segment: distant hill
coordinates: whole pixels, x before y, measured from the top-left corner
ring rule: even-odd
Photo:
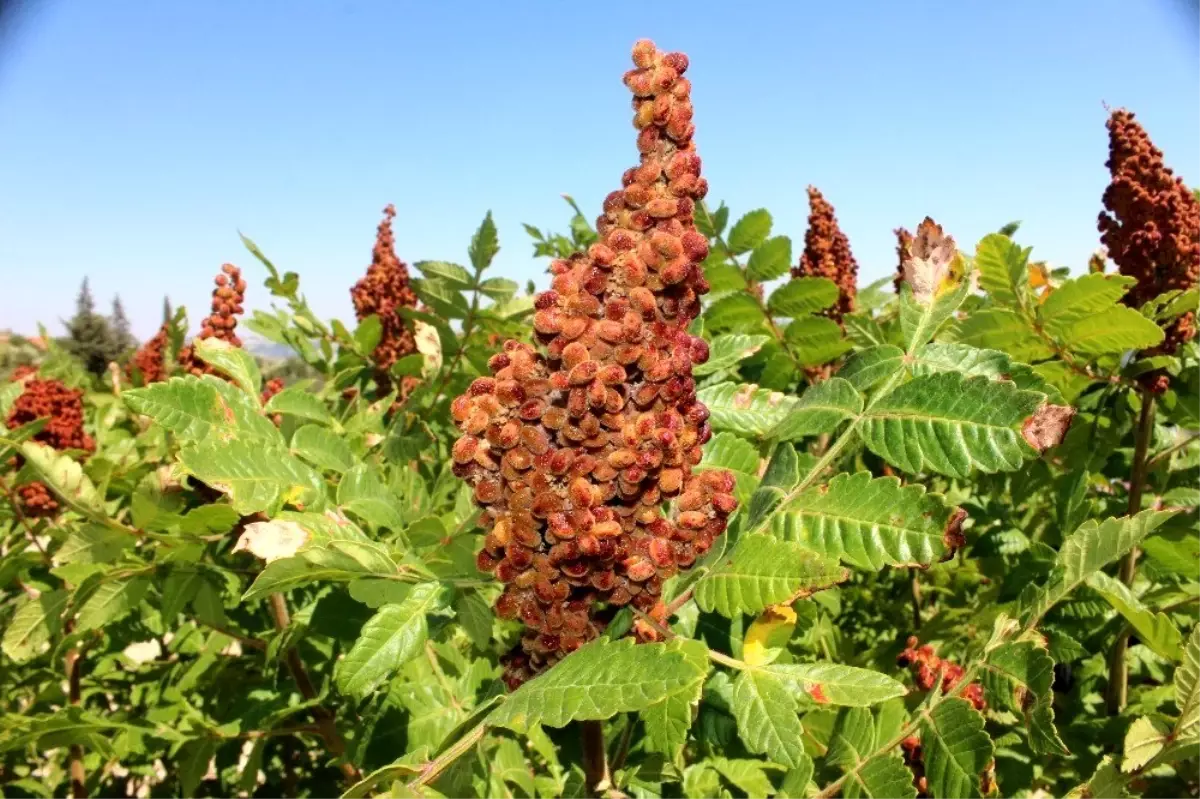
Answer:
[[[267,359],[287,359],[294,356],[293,350],[288,346],[274,342],[257,335],[251,334],[242,337],[243,347],[252,354]]]

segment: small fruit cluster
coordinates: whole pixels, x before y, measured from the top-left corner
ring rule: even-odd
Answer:
[[[391,388],[386,378],[387,371],[397,360],[417,351],[411,323],[397,312],[402,308],[416,308],[418,299],[411,286],[408,267],[396,256],[392,221],[397,212],[392,204],[384,208],[384,218],[379,224],[371,262],[366,275],[351,288],[351,296],[357,320],[361,321],[373,314],[378,315],[382,326],[382,334],[372,356],[378,371],[377,379],[387,387],[380,385],[384,393]]]
[[[912,669],[913,679],[917,681],[917,687],[923,691],[932,691],[937,683],[938,674],[942,675],[942,693],[949,693],[962,679],[965,669],[953,661],[945,660],[938,656],[929,643],[918,648],[917,636],[909,636],[905,649],[896,659],[896,663]],[[976,710],[988,709],[988,702],[983,697],[983,686],[975,682],[962,689],[961,696],[973,705]]]
[[[940,685],[942,693],[947,693],[954,689],[963,678],[965,669],[960,665],[939,657],[931,645],[919,645],[919,640],[914,635],[907,639],[906,648],[897,658],[898,665],[910,668],[918,687],[924,691],[931,691],[938,684],[939,674],[941,680]],[[966,686],[961,693],[961,697],[969,701],[977,710],[982,711],[987,707],[982,686],[976,682]]]
[[[913,786],[916,790],[918,799],[929,796],[927,779],[925,773],[924,755],[920,738],[916,736],[910,736],[902,740],[900,745],[905,764],[913,774]]]
[[[42,418],[49,418],[46,426],[33,436],[33,440],[41,442],[57,450],[79,449],[90,453],[96,447],[93,439],[84,432],[83,390],[71,389],[58,380],[32,378],[25,383],[24,390],[16,399],[7,417],[7,426],[13,429]]]
[[[95,450],[95,442],[84,430],[83,391],[69,388],[60,381],[31,378],[26,381],[23,393],[17,397],[6,419],[8,429],[15,429],[38,419],[47,418],[47,424],[32,438],[57,450],[83,450],[86,454]],[[52,516],[58,509],[58,503],[44,484],[34,481],[16,488],[27,516]],[[15,466],[20,467],[21,458]]]
[[[212,312],[203,322],[197,339],[219,338],[236,347],[242,347],[241,339],[234,333],[238,323],[237,317],[244,312],[243,304],[247,285],[237,266],[226,263],[214,280],[215,286],[212,295]],[[179,354],[180,363],[188,373],[198,376],[205,374],[216,374],[212,367],[196,356],[193,346],[189,344]]]
[[[792,277],[826,277],[838,286],[838,298],[836,304],[826,311],[826,315],[841,324],[844,316],[855,311],[858,266],[851,252],[848,240],[838,225],[833,208],[815,186],[809,186],[807,190],[810,206],[808,228],[805,234],[805,246],[797,266],[792,269]]]
[[[59,504],[45,484],[39,481],[33,481],[17,487],[16,491],[24,515],[28,518],[54,517],[60,509]]]
[[[1102,242],[1121,273],[1138,281],[1124,299],[1135,308],[1164,292],[1194,288],[1200,278],[1200,203],[1179,177],[1164,165],[1162,152],[1152,144],[1147,134],[1131,112],[1117,108],[1106,123],[1110,136],[1110,155],[1106,165],[1110,170],[1111,182],[1103,194],[1104,211],[1099,216],[1098,224]],[[1171,354],[1196,335],[1195,313],[1189,312],[1174,320],[1165,328],[1166,340],[1147,354]],[[1165,390],[1168,381],[1163,373],[1153,375],[1151,389]]]
[[[285,387],[285,383],[283,379],[278,377],[267,380],[263,387],[260,398],[261,402],[264,406],[276,395],[280,393]],[[282,422],[282,414],[273,414],[271,418],[276,427],[280,426]]]
[[[167,376],[167,368],[165,359],[169,333],[168,324],[164,322],[157,333],[140,347],[126,368],[128,378],[132,381],[136,373],[140,373],[142,386],[165,380]]]
[[[588,251],[551,264],[552,288],[536,297],[533,327],[544,352],[511,339],[488,363],[492,376],[478,378],[451,406],[452,417],[463,434],[453,447],[454,473],[471,484],[487,532],[477,565],[506,584],[495,608],[500,617],[521,619],[527,629],[518,648],[506,659],[506,683],[515,688],[603,630],[600,608],[630,605],[663,622],[662,582],[706,553],[736,507],[731,473],[697,470],[703,445],[711,436],[707,408],[696,399],[693,365],[708,360],[708,344],[686,332],[709,288],[699,268],[709,249],[693,222],[695,203],[708,191],[694,147],[690,85],[682,75],[689,63],[682,53],[660,53],[651,42],[641,40],[633,49],[634,68],[624,78],[632,93],[641,163],[624,174],[622,189],[609,194],[597,224],[599,239]],[[674,500],[675,518],[665,517],[662,505]],[[653,635],[653,628],[642,625],[642,636]]]
[[[17,366],[8,377],[10,382],[17,382],[29,376],[36,374],[37,370],[37,366],[30,364],[23,364]]]

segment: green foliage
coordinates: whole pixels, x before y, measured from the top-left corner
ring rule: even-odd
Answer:
[[[1015,224],[987,237],[932,288],[864,286],[843,325],[822,314],[837,301],[837,285],[823,278],[787,279],[802,231],[779,231],[766,209],[740,214],[699,204],[695,220],[710,249],[702,268],[713,288],[692,331],[708,340],[711,357],[693,371],[713,431],[698,469],[731,471],[740,508],[697,566],[663,584],[666,612],[606,608],[602,634],[510,693],[499,678],[522,625],[493,613],[499,585],[477,569],[479,511],[452,467],[450,402],[483,374],[499,340],[529,337],[533,290],[491,273],[500,233],[488,213],[461,256],[417,262],[413,284],[425,307],[401,311],[420,343],[381,384],[370,358],[382,329],[378,317],[353,325],[317,317],[306,301],[298,274],[279,269],[245,237],[276,307],[258,311],[246,326],[293,352],[289,367],[207,339],[195,351],[216,373],[117,389],[83,347],[38,349],[9,339],[4,369],[29,361],[85,390],[85,423],[94,452],[56,451],[38,439],[42,421],[0,435],[0,768],[13,795],[65,795],[74,765],[94,795],[576,796],[586,794],[588,759],[579,732],[601,733],[613,796],[785,796],[1176,795],[1190,790],[1200,749],[1199,415],[1200,368],[1194,343],[1171,355],[1138,354],[1162,341],[1160,323],[1196,306],[1194,291],[1165,295],[1137,309],[1124,304],[1131,281],[1118,275],[1053,273],[1042,286]],[[596,232],[572,199],[567,234],[528,228],[537,256],[565,257],[596,242]],[[896,664],[911,635],[934,648],[949,681]],[[20,490],[36,480],[59,505],[47,518],[25,513]],[[1126,697],[1108,709],[1115,651],[1125,665]],[[1165,394],[1142,392],[1140,376],[1159,368],[1171,377]],[[289,386],[263,403],[264,380],[284,373]],[[182,343],[183,312],[167,313],[175,349]],[[5,413],[24,389],[14,382],[0,389]],[[84,315],[76,329],[81,343],[101,328]]]

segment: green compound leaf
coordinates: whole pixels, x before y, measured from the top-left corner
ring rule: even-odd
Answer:
[[[622,712],[642,711],[679,693],[691,695],[707,674],[707,658],[697,651],[704,645],[695,641],[677,639],[666,643],[637,644],[631,639],[597,639],[572,653],[539,677],[524,684],[487,717],[488,726],[504,726],[521,734],[537,723],[551,727],[561,727],[574,720],[602,720]]]
[[[480,272],[490,265],[500,248],[498,238],[498,232],[491,213],[489,209],[473,237],[468,248],[468,254],[473,267]]]
[[[194,342],[194,353],[208,364],[231,378],[250,398],[256,407],[260,404],[261,380],[261,373],[253,357],[243,348],[234,346],[220,338],[207,338]]]
[[[70,595],[64,590],[44,591],[36,597],[21,595],[15,602],[16,609],[6,627],[0,646],[5,656],[17,663],[24,663],[48,651],[51,642],[62,631],[62,616]]]
[[[1065,282],[1051,293],[1039,310],[1039,316],[1044,330],[1061,345],[1081,355],[1092,356],[1151,347],[1162,342],[1164,333],[1157,323],[1119,302],[1130,286],[1135,283],[1134,279],[1116,274],[1089,274]]]
[[[754,354],[769,340],[770,336],[762,335],[726,334],[715,337],[710,344],[710,358],[703,364],[696,365],[693,370],[696,376],[708,375],[724,369],[736,367],[740,362]]]
[[[338,486],[337,501],[339,506],[355,514],[370,524],[397,532],[404,529],[405,523],[400,504],[394,493],[387,488],[379,474],[366,464],[360,464],[344,474]]]
[[[957,546],[964,514],[947,504],[940,495],[928,493],[920,484],[902,485],[897,478],[873,478],[869,472],[837,475],[825,486],[811,488],[803,492],[771,518],[772,535],[856,567],[876,571],[886,566],[926,566],[949,557]]]
[[[1102,572],[1097,572],[1088,576],[1087,582],[1090,587],[1104,597],[1107,602],[1131,624],[1137,633],[1139,640],[1157,654],[1169,661],[1177,661],[1182,655],[1182,637],[1179,630],[1167,614],[1150,610],[1125,584]]]
[[[843,336],[843,331],[834,320],[821,316],[802,316],[789,324],[784,331],[784,340],[789,349],[803,366],[815,366],[831,362],[854,346],[852,342]]]
[[[747,213],[736,222],[730,232],[727,240],[729,248],[734,255],[741,254],[752,250],[765,242],[770,234],[773,220],[770,213],[765,209],[756,209]]]
[[[1067,749],[1053,726],[1052,687],[1054,661],[1046,650],[1031,641],[1020,641],[1001,645],[989,653],[983,667],[982,682],[993,705],[1025,716],[1030,733],[1030,744],[1034,751],[1041,754],[1069,754]]]
[[[645,745],[648,750],[661,753],[674,760],[686,742],[693,723],[693,717],[703,691],[703,678],[692,686],[671,694],[665,699],[639,712],[645,727]],[[689,643],[685,646],[679,641],[679,651],[692,660],[694,666],[706,675],[709,667],[706,648]]]
[[[333,417],[326,405],[316,396],[299,386],[292,386],[285,389],[272,397],[267,403],[264,410],[269,414],[275,414],[280,413],[314,421],[323,424],[329,424],[333,422]]]
[[[1026,317],[1014,311],[998,308],[989,308],[973,312],[956,326],[956,342],[980,348],[1000,350],[1007,353],[1017,361],[1032,362],[1049,358],[1054,354],[1051,348],[1034,330]]]
[[[1028,261],[1030,249],[1021,247],[1008,237],[997,233],[986,235],[978,244],[974,261],[979,273],[979,285],[990,294],[997,304],[1013,308],[1022,308],[1029,302],[1030,284]]]
[[[95,486],[83,471],[81,465],[69,456],[38,442],[29,441],[21,444],[19,450],[41,480],[74,510],[90,517],[104,516],[103,500]]]
[[[754,248],[748,260],[746,270],[749,277],[759,282],[766,282],[780,277],[788,272],[791,264],[792,242],[787,236],[779,236],[768,239]]]
[[[1121,771],[1127,774],[1143,767],[1164,749],[1169,740],[1170,728],[1165,722],[1147,717],[1140,717],[1129,726],[1124,739],[1124,756],[1121,763]]]
[[[264,446],[261,442],[237,440],[228,442],[212,441],[182,450],[179,457],[185,469],[210,486],[229,495],[234,508],[239,514],[246,515],[267,509],[280,502],[311,504],[320,500],[323,494],[323,485],[320,475],[285,450]]]
[[[262,414],[250,396],[217,377],[206,375],[202,377],[178,377],[143,388],[122,391],[122,398],[133,412],[147,416],[174,434],[183,444],[205,442],[213,440],[254,440],[282,445],[283,440],[279,430]]]
[[[371,692],[421,651],[428,634],[427,614],[446,608],[447,592],[442,584],[430,582],[414,585],[402,603],[382,607],[363,627],[357,640],[338,667],[337,676],[338,688],[344,693],[361,699]]]
[[[755,667],[760,671],[784,682],[796,696],[815,703],[849,707],[869,707],[906,694],[903,684],[884,674],[872,670],[848,666],[836,663],[823,662],[798,664],[772,664]]]
[[[732,710],[737,724],[739,736],[751,752],[766,755],[773,761],[790,768],[798,767],[804,762],[803,731],[798,714],[799,705],[789,686],[776,676],[760,669],[752,668],[742,671],[733,683]]]
[[[1176,727],[1176,741],[1181,744],[1200,742],[1200,624],[1192,629],[1183,654],[1183,658],[1176,670],[1174,678],[1175,701],[1179,712],[1179,717]]]
[[[838,290],[836,284],[827,278],[817,277],[803,277],[790,280],[783,284],[771,294],[768,300],[768,309],[772,315],[794,319],[829,308],[838,300]]]
[[[730,331],[744,333],[757,333],[763,330],[767,320],[761,307],[755,299],[745,293],[736,293],[719,298],[710,304],[704,317],[707,328],[714,332]]]
[[[913,773],[906,767],[901,756],[897,754],[881,754],[872,758],[855,771],[845,785],[843,795],[848,799],[856,797],[869,797],[873,799],[913,799],[918,795],[913,783]]]
[[[791,542],[781,540],[769,535],[749,535],[740,539],[732,552],[721,559],[715,567],[696,583],[695,596],[700,608],[706,611],[715,611],[727,617],[758,613],[767,607],[828,587],[848,579],[850,573],[834,561]]]
[[[980,776],[988,766],[994,755],[993,743],[984,730],[984,717],[966,700],[955,697],[939,702],[922,722],[920,738],[925,759],[925,771],[931,796],[941,799],[964,799],[981,796]]]
[[[903,369],[905,354],[899,347],[888,344],[881,344],[859,350],[852,355],[838,372],[838,376],[848,381],[859,391],[866,391]]]
[[[1093,775],[1088,781],[1077,786],[1066,794],[1066,799],[1097,799],[1101,797],[1123,797],[1128,796],[1126,789],[1126,778],[1121,773],[1114,762],[1112,756],[1106,755],[1097,766]]]
[[[77,617],[75,631],[82,631],[95,629],[120,620],[134,610],[146,594],[151,585],[151,580],[143,575],[131,578],[102,583],[80,606]]]
[[[850,382],[839,377],[832,377],[810,387],[792,406],[787,416],[769,432],[768,437],[782,441],[798,440],[804,437],[830,432],[841,422],[854,417],[863,411],[863,397]]]
[[[355,464],[355,457],[345,439],[327,428],[313,424],[298,428],[293,435],[290,446],[292,452],[322,470],[341,472],[349,471]]]
[[[966,477],[975,469],[989,473],[1015,470],[1045,446],[1059,442],[1073,413],[1063,406],[1047,405],[1044,394],[1021,390],[1011,383],[995,382],[983,377],[967,378],[952,371],[916,377],[879,399],[864,415],[859,431],[868,448],[895,466],[913,474],[928,470],[954,477]],[[1046,426],[1045,436],[1038,433]]]
[[[1040,618],[1093,574],[1118,559],[1140,543],[1143,539],[1175,515],[1176,511],[1160,511],[1148,510],[1131,517],[1111,517],[1100,522],[1088,519],[1066,538],[1058,553],[1053,571],[1047,584],[1026,589],[1020,600],[1022,622],[1027,624]]]
[[[699,390],[696,395],[710,410],[710,423],[715,431],[727,431],[754,438],[764,437],[793,411],[799,399],[750,384],[724,382]]]

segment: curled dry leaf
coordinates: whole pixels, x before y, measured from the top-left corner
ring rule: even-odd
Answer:
[[[912,289],[914,298],[922,305],[928,305],[938,296],[957,287],[966,276],[966,264],[952,237],[944,233],[943,228],[927,216],[919,225],[916,233],[908,247],[902,267],[904,279]]]
[[[443,360],[442,350],[440,338],[436,327],[414,319],[414,340],[417,351],[424,357],[423,373],[426,378],[441,369]]]
[[[308,539],[308,532],[295,522],[274,520],[276,521],[254,522],[246,525],[232,552],[247,551],[268,563],[279,559],[293,556]]]
[[[946,525],[943,535],[943,542],[947,550],[944,560],[951,558],[958,549],[965,545],[966,539],[963,530],[963,524],[968,516],[967,511],[961,508],[956,508]]]
[[[153,661],[160,657],[163,651],[160,642],[156,639],[150,639],[150,640],[132,643],[125,647],[123,653],[129,660],[138,665]]]
[[[1076,412],[1075,408],[1069,406],[1044,404],[1035,413],[1025,420],[1022,427],[1022,435],[1029,444],[1040,452],[1044,451],[1061,443],[1068,430]]]

